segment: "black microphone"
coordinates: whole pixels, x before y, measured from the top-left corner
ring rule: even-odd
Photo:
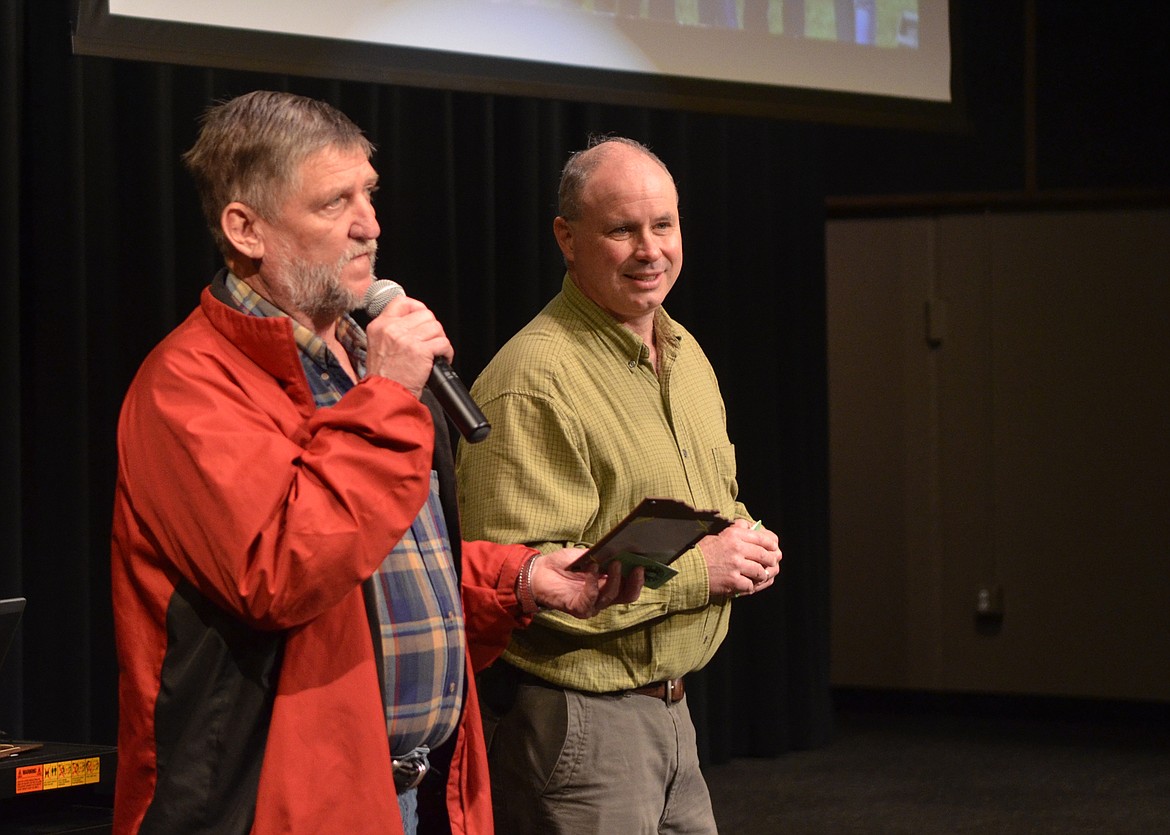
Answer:
[[[471,397],[466,387],[445,358],[436,355],[427,385],[464,438],[473,443],[481,441],[487,437],[491,427],[485,416]],[[390,280],[378,279],[371,284],[364,297],[362,305],[371,318],[377,317],[392,300],[405,292],[399,283]]]

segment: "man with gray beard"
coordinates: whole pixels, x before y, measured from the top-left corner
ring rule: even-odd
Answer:
[[[379,227],[371,200],[378,183],[369,142],[347,117],[323,102],[283,93],[257,91],[211,108],[185,161],[196,182],[206,219],[227,265],[203,292],[198,308],[148,355],[127,393],[118,425],[118,471],[112,540],[112,585],[121,680],[114,831],[168,833],[491,833],[485,747],[474,678],[541,607],[587,618],[613,602],[631,602],[641,590],[640,573],[624,579],[616,563],[604,572],[567,570],[582,548],[541,555],[526,546],[461,541],[455,501],[453,459],[442,411],[424,387],[436,358],[453,356],[443,327],[421,301],[398,296],[363,330],[350,316],[372,283]]]

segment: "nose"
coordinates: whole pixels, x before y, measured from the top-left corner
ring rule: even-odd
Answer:
[[[357,205],[356,213],[351,228],[351,237],[367,240],[379,238],[380,234],[380,226],[376,218],[376,212],[370,197],[366,196]]]
[[[661,254],[661,248],[656,238],[652,233],[645,232],[639,235],[635,255],[638,259],[648,262],[657,260]]]

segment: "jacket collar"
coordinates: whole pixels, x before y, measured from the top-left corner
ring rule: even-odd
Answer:
[[[226,269],[218,273],[201,295],[201,308],[212,327],[249,359],[279,382],[282,387],[301,410],[310,413],[316,409],[293,334],[292,320],[286,317],[250,316],[238,310],[233,304],[225,283]]]

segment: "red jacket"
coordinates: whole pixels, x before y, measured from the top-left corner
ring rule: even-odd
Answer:
[[[385,378],[367,377],[330,409],[316,409],[287,319],[245,316],[215,298],[212,284],[193,313],[149,355],[129,389],[119,422],[119,454],[112,543],[112,579],[120,678],[119,758],[115,795],[115,831],[300,833],[401,833],[381,692],[380,643],[373,636],[364,585],[424,504],[433,465],[451,485],[450,450],[443,430],[437,443],[433,413],[403,387]],[[453,832],[482,835],[493,832],[485,749],[473,672],[493,661],[522,620],[513,590],[517,571],[529,548],[459,541],[453,490],[444,495],[453,546],[462,550],[462,588],[469,642],[467,696],[447,779],[447,807]]]

